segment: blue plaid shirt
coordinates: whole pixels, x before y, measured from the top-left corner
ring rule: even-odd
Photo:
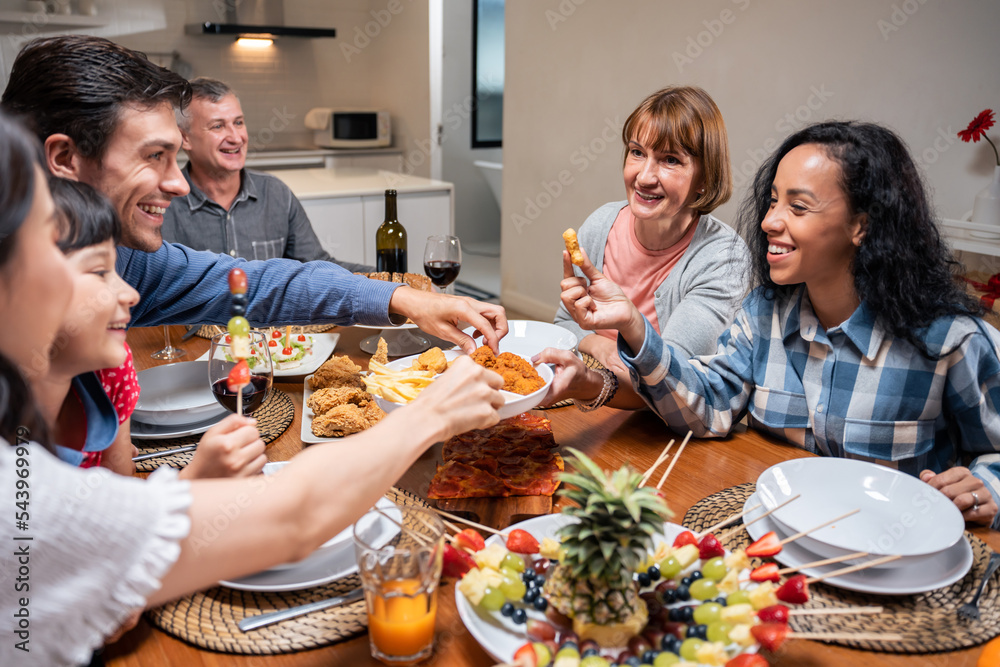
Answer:
[[[825,331],[813,310],[803,287],[785,301],[764,299],[759,289],[748,296],[730,329],[719,337],[717,354],[691,358],[678,357],[647,322],[644,345],[635,355],[620,336],[619,352],[639,393],[673,430],[692,430],[699,437],[725,437],[748,410],[751,425],[816,454],[873,461],[916,475],[924,468],[939,472],[958,465],[967,465],[1000,503],[1000,359],[1000,332],[971,317],[940,317],[921,336],[936,361],[924,357],[910,343],[892,336],[878,325],[864,303],[842,324]],[[1000,512],[992,527],[1000,528]]]
[[[231,298],[228,285],[228,271],[238,265],[247,273],[249,303],[247,317],[253,327],[285,324],[333,323],[343,325],[361,324],[381,326],[390,324],[388,305],[392,294],[399,284],[359,277],[332,263],[320,261],[303,263],[294,260],[272,259],[265,261],[250,261],[205,251],[196,251],[181,245],[164,243],[155,253],[149,253],[123,247],[117,247],[116,272],[140,293],[140,301],[132,310],[131,326],[151,326],[163,324],[226,324],[230,317]]]

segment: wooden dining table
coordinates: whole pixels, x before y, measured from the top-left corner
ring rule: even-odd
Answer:
[[[812,455],[752,430],[744,429],[722,440],[691,440],[663,488],[677,522],[691,506],[707,496],[735,485],[753,481],[774,463]],[[106,663],[113,667],[147,667],[172,665],[190,667],[297,667],[381,665],[370,656],[367,634],[321,648],[279,655],[252,656],[218,653],[193,646],[150,625],[144,617],[135,628],[106,650]],[[551,421],[556,443],[583,451],[608,470],[628,462],[642,471],[651,465],[673,433],[650,411],[631,412],[605,408],[584,414],[572,406],[543,411]],[[812,667],[842,665],[863,665],[869,667],[974,667],[981,649],[977,647],[948,653],[905,655],[863,651],[806,640],[788,641],[769,661],[775,667]],[[437,644],[434,656],[424,664],[445,667],[484,667],[495,663],[465,628],[454,604],[453,583],[443,584],[437,620]],[[288,461],[304,448],[299,436],[303,407],[303,377],[275,378],[274,387],[290,395],[296,409],[293,423],[266,449],[269,461]],[[423,455],[396,484],[424,498],[441,452],[440,442]],[[139,371],[161,363],[150,358],[151,353],[164,346],[163,328],[132,329],[127,336]],[[497,499],[485,504],[479,520],[496,528],[521,517],[517,499]],[[334,354],[347,354],[357,362],[367,362],[369,356],[360,350],[359,342],[373,331],[341,326],[333,330],[341,335]],[[177,343],[185,327],[172,327],[173,341],[188,352],[182,360],[193,360],[208,349],[209,341],[196,337]],[[1000,534],[983,527],[970,527],[972,532],[996,550],[1000,550]],[[310,446],[340,446],[335,443]],[[561,505],[557,497],[555,511]]]

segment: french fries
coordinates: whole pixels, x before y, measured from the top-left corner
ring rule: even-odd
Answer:
[[[398,403],[406,404],[414,399],[433,381],[435,374],[432,370],[419,370],[413,369],[393,370],[373,359],[369,363],[370,374],[363,378],[369,393],[380,396],[386,400]]]

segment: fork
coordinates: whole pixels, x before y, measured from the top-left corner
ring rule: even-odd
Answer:
[[[993,552],[990,557],[984,574],[975,596],[971,601],[960,606],[957,610],[959,617],[965,620],[974,621],[979,619],[979,600],[990,578],[1000,565],[1000,553]]]

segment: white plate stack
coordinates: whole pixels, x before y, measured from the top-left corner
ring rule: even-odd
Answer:
[[[180,437],[202,433],[226,416],[229,411],[214,398],[209,382],[208,361],[189,361],[153,367],[137,373],[140,390],[140,397],[131,419],[131,435],[133,439],[163,439]]]
[[[800,570],[808,576],[816,576],[882,556],[897,555],[902,557],[890,563],[823,580],[827,584],[855,591],[891,595],[916,594],[949,585],[965,575],[973,563],[972,549],[964,535],[964,518],[949,498],[913,476],[867,461],[820,457],[791,460],[771,467],[758,477],[756,491],[746,502],[745,509],[763,506],[745,517],[745,523],[776,507],[780,509],[747,527],[752,541],[773,530],[781,540],[858,509],[854,514],[785,545],[773,559],[788,567],[799,567],[808,563],[864,551],[868,556],[840,563]]]

